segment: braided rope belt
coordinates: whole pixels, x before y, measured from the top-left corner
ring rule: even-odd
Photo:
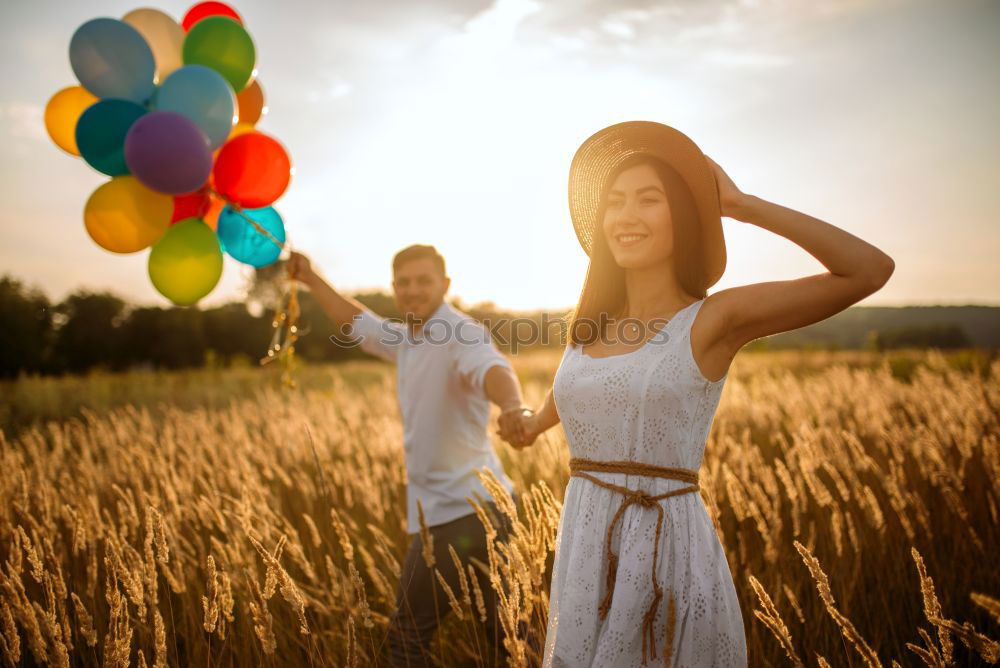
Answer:
[[[610,609],[614,591],[619,556],[612,550],[612,538],[615,527],[629,506],[636,505],[645,508],[655,508],[658,512],[651,572],[651,578],[654,594],[653,600],[643,619],[643,663],[649,658],[656,659],[654,622],[658,606],[663,597],[663,591],[657,579],[657,570],[660,541],[663,529],[664,511],[659,501],[669,498],[699,491],[697,471],[682,468],[664,467],[629,461],[598,461],[574,457],[570,461],[571,476],[583,478],[603,488],[619,493],[624,497],[607,529],[606,546],[609,557],[606,578],[606,593],[598,608],[600,618],[604,620]],[[690,486],[655,496],[641,490],[636,490],[606,482],[586,472],[618,473],[656,477],[690,483]],[[663,665],[669,665],[672,638],[668,638]],[[668,620],[668,629],[673,626],[672,620]]]

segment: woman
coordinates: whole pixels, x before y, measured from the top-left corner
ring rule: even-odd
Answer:
[[[570,169],[570,209],[577,236],[591,258],[580,301],[571,318],[568,344],[545,403],[537,412],[525,411],[520,430],[505,428],[501,435],[517,448],[532,444],[539,434],[562,420],[571,455],[571,477],[565,492],[554,560],[544,666],[741,666],[747,662],[743,619],[724,551],[698,491],[698,474],[704,447],[733,356],[748,341],[822,321],[878,290],[893,272],[893,260],[882,251],[843,230],[799,212],[741,192],[723,170],[680,131],[654,122],[628,122],[605,128],[588,139],[576,153]],[[756,225],[792,240],[824,264],[828,272],[792,280],[757,283],[706,294],[724,271],[726,258],[721,215]]]

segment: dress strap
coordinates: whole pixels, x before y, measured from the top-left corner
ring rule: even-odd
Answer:
[[[610,609],[614,591],[619,556],[612,550],[612,539],[614,528],[630,505],[656,509],[658,513],[651,571],[654,598],[644,617],[643,626],[643,663],[649,658],[656,658],[654,622],[658,606],[664,594],[657,578],[658,554],[664,519],[664,512],[659,500],[696,492],[700,489],[698,482],[698,472],[690,469],[658,466],[629,461],[598,461],[581,458],[571,458],[570,463],[571,476],[584,478],[603,488],[620,493],[624,498],[608,527],[606,538],[606,548],[610,559],[606,579],[606,593],[598,608],[599,616],[603,621]],[[655,496],[641,490],[634,490],[607,482],[591,475],[586,471],[639,475],[677,480],[691,484],[685,487]],[[667,626],[667,643],[664,653],[663,664],[669,666],[672,650],[672,642],[675,620],[675,600],[671,591],[668,601]]]
[[[697,314],[700,310],[702,305],[704,304],[705,298],[702,298],[688,305],[684,314],[683,320],[680,324],[687,335],[690,336],[690,331],[694,321],[697,317]]]

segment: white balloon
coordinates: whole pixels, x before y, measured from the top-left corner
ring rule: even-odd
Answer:
[[[156,64],[157,83],[161,82],[171,73],[183,65],[182,51],[185,34],[178,22],[160,10],[149,8],[141,8],[132,11],[125,15],[122,20],[132,26],[145,38],[153,53]]]

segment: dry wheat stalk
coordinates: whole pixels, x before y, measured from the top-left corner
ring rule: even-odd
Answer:
[[[1000,624],[1000,600],[991,597],[981,593],[973,593],[970,595],[972,602],[986,610],[993,618],[997,624]]]
[[[823,602],[829,615],[834,619],[844,636],[858,652],[869,668],[880,668],[881,664],[875,652],[859,634],[852,623],[837,608],[831,593],[828,580],[818,561],[806,547],[795,540],[794,545],[810,572]]]
[[[754,615],[766,625],[780,644],[789,660],[796,666],[805,666],[795,651],[790,633],[770,597],[759,581],[751,574],[748,579],[762,606],[763,610],[754,610]]]
[[[937,627],[940,646],[940,659],[942,663],[948,664],[952,662],[953,645],[947,629],[934,621],[943,617],[942,610],[936,595],[933,581],[928,575],[921,555],[916,549],[911,547],[911,555],[915,563],[919,576],[925,614],[928,620]],[[928,643],[928,647],[933,647],[933,643]]]

